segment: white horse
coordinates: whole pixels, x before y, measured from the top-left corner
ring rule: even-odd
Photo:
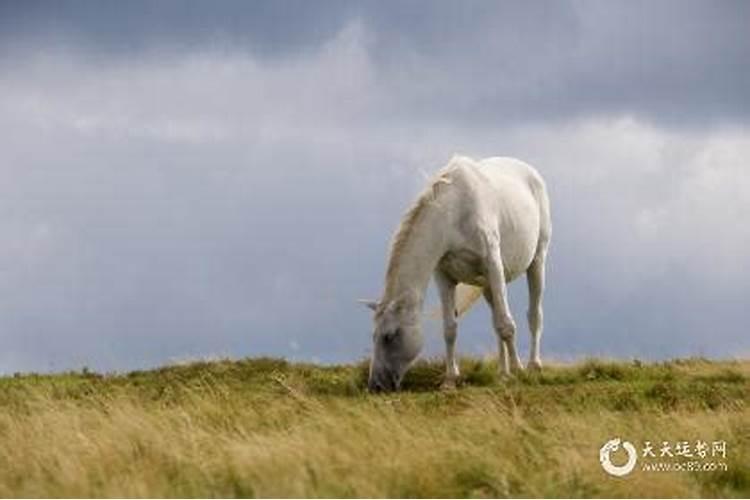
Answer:
[[[504,376],[523,368],[515,346],[516,325],[509,309],[506,284],[526,272],[529,294],[528,322],[532,338],[529,369],[541,369],[540,340],[542,329],[542,298],[544,286],[545,260],[551,233],[549,202],[543,178],[530,166],[516,159],[494,157],[478,161],[465,157],[454,157],[437,175],[403,218],[392,242],[385,281],[385,289],[380,301],[363,301],[374,310],[373,354],[370,367],[369,388],[374,391],[398,389],[405,373],[420,351],[423,343],[420,322],[424,293],[433,275],[439,291],[446,348],[446,369],[445,386],[454,386],[459,374],[455,356],[457,317],[483,294],[491,307],[493,326],[497,336],[500,354],[499,371]]]

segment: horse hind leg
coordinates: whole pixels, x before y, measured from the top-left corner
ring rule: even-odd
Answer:
[[[545,284],[545,250],[540,250],[532,262],[527,271],[527,280],[529,296],[529,307],[527,312],[527,316],[531,339],[530,353],[528,366],[530,370],[541,370],[542,366],[540,351],[540,344],[543,327],[543,313],[542,302]]]
[[[489,282],[485,290],[485,297],[491,307],[493,324],[498,340],[500,361],[499,366],[502,375],[509,375],[511,371],[523,371],[523,366],[518,355],[515,342],[516,325],[511,314],[507,298],[507,287],[505,281],[504,270],[500,250],[499,240],[490,238],[488,242],[488,254],[487,265]]]
[[[498,334],[498,371],[501,377],[508,376],[511,374],[508,356],[508,351],[505,343]],[[484,297],[489,306],[491,311],[493,310],[493,302],[492,293],[489,287],[485,287],[483,291]]]

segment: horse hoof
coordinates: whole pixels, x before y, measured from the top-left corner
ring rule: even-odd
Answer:
[[[541,362],[537,361],[530,361],[527,366],[529,372],[537,372],[537,373],[542,371],[542,366]]]

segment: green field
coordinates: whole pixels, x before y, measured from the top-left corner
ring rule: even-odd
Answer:
[[[0,378],[0,497],[166,496],[237,497],[355,497],[436,497],[575,496],[717,497],[750,496],[750,362],[694,359],[655,363],[596,361],[546,367],[543,373],[498,382],[493,361],[462,359],[463,381],[457,391],[439,391],[442,368],[439,361],[421,362],[406,376],[404,393],[371,395],[365,391],[366,364],[327,367],[272,359],[248,359],[237,361],[202,362],[116,375],[101,375],[87,371],[52,375],[22,375]],[[650,472],[637,469],[623,478],[606,475],[599,463],[599,448],[613,436],[636,441],[726,441],[725,471]]]

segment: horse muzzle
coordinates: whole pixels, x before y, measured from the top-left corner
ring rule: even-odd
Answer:
[[[391,372],[379,372],[381,373],[371,375],[368,382],[368,390],[373,393],[384,392],[391,392],[399,390],[400,386],[401,378],[397,373]]]

